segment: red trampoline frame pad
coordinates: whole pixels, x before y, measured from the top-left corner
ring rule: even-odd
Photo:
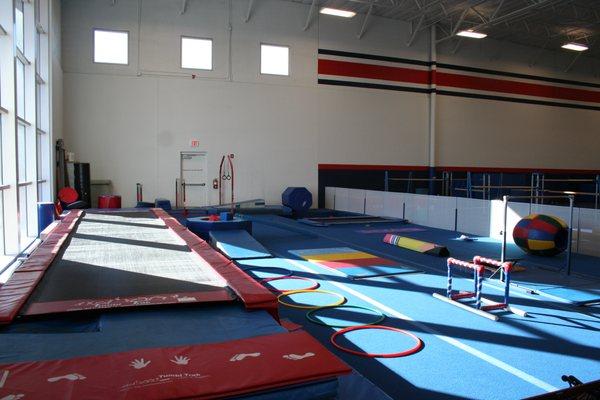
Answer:
[[[47,239],[40,244],[23,264],[19,266],[4,285],[0,289],[0,324],[8,324],[15,318],[39,282],[73,229],[83,212],[79,210],[73,210],[68,212],[48,235]]]
[[[275,319],[279,320],[277,297],[270,291],[254,280],[241,269],[234,264],[234,262],[213,248],[206,242],[181,225],[178,220],[159,208],[152,208],[151,211],[159,218],[176,234],[183,240],[194,253],[198,255],[204,267],[213,269],[226,280],[229,286],[242,300],[248,309],[264,309],[270,313]]]
[[[249,338],[219,343],[161,348],[141,349],[117,353],[58,360],[19,363],[0,365],[0,371],[8,372],[8,376],[0,390],[0,395],[23,394],[26,399],[148,399],[183,398],[208,399],[235,396],[331,379],[350,373],[351,369],[306,332],[298,331]]]
[[[423,346],[423,343],[421,339],[415,335],[407,331],[398,328],[380,325],[360,325],[358,326],[353,326],[342,329],[336,332],[331,336],[330,341],[333,346],[345,352],[359,356],[377,358],[391,358],[402,357],[414,354],[421,350]],[[375,329],[388,330],[401,333],[412,338],[416,342],[415,346],[407,350],[401,352],[380,354],[363,352],[349,349],[338,344],[335,340],[338,336],[342,335],[348,332],[359,330],[364,330],[367,329]]]

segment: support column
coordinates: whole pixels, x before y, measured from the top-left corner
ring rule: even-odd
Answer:
[[[429,178],[435,178],[436,154],[436,92],[436,64],[437,60],[436,37],[436,28],[434,24],[430,29],[429,61],[431,62],[430,71],[430,86],[431,92],[428,97],[429,133],[429,158],[428,162],[429,170]],[[436,195],[436,188],[435,181],[431,180],[429,182],[429,195]]]

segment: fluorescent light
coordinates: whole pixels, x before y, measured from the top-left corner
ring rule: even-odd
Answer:
[[[478,39],[481,39],[487,37],[487,34],[476,32],[475,32],[472,30],[464,30],[459,32],[458,31],[457,35],[460,36]]]
[[[320,13],[330,15],[347,18],[351,18],[355,16],[357,14],[354,12],[350,11],[331,8],[330,8],[325,7],[321,8]]]
[[[565,49],[576,51],[584,51],[588,50],[588,47],[584,45],[575,43],[568,43],[561,46],[561,47]]]

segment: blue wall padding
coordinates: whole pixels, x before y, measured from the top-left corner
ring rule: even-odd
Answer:
[[[48,226],[54,221],[55,213],[55,208],[54,203],[50,202],[38,202],[38,235]]]
[[[135,208],[151,208],[155,206],[155,203],[147,202],[142,202],[138,201]]]
[[[297,214],[302,215],[308,211],[312,205],[312,194],[304,187],[288,187],[282,194],[282,204],[290,208]]]
[[[225,254],[229,258],[234,260],[271,257],[271,255],[265,247],[264,247],[245,230],[231,230],[227,231],[211,231],[209,233],[211,244]]]
[[[214,231],[244,230],[251,234],[252,232],[252,222],[248,220],[235,219],[231,221],[208,221],[206,217],[197,217],[195,218],[188,218],[186,225],[188,229],[206,241],[210,240],[209,232]]]
[[[155,201],[155,207],[157,208],[161,208],[164,210],[171,210],[172,208],[170,200],[162,198],[156,198]]]

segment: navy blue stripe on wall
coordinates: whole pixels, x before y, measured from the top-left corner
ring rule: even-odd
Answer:
[[[357,189],[384,191],[385,187],[385,170],[374,170],[336,169],[318,169],[318,204],[319,208],[325,208],[325,187],[340,187]],[[389,191],[402,192],[406,191],[406,181],[401,182],[397,181],[389,181]],[[391,178],[404,178],[408,177],[408,171],[390,171],[389,173]],[[413,171],[413,178],[428,178],[429,171]],[[412,183],[412,188],[428,188],[428,182],[421,181]]]

